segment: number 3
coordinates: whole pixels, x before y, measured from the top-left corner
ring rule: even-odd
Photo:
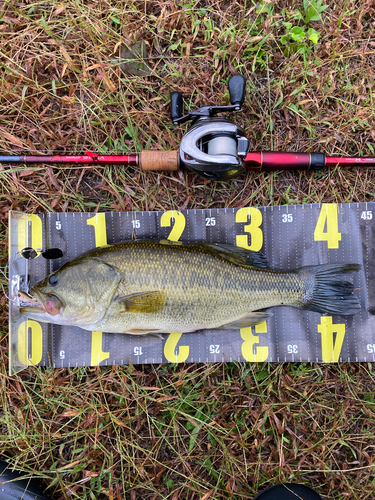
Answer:
[[[259,226],[262,224],[262,214],[260,210],[253,207],[243,208],[239,209],[236,213],[236,223],[247,223],[250,216],[250,224],[244,225],[244,232],[248,233],[248,235],[236,235],[236,243],[239,247],[254,251],[258,251],[262,248],[263,244],[263,233]],[[249,234],[250,236],[250,245],[249,242]]]

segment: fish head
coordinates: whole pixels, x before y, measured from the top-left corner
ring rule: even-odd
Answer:
[[[68,263],[32,287],[29,293],[18,292],[18,298],[21,303],[20,313],[32,319],[55,324],[77,326],[85,326],[94,324],[100,320],[109,306],[117,287],[120,277],[119,273],[111,266],[97,259],[83,260],[76,259],[73,263]]]

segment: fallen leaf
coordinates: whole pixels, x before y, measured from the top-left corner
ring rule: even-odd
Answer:
[[[74,69],[78,69],[78,67],[74,62],[63,45],[60,46],[60,51],[63,56],[68,64],[69,67],[74,70]]]
[[[62,413],[60,416],[65,417],[69,417],[76,416],[81,413],[81,410],[79,409],[75,409],[77,410],[70,410]]]
[[[2,128],[0,128],[0,136],[1,134],[3,138],[15,145],[19,147],[25,147],[24,143],[11,134],[7,132]]]
[[[147,57],[147,47],[145,41],[140,41],[128,47],[121,47],[119,53],[119,57],[111,60],[118,65],[123,72],[130,75],[141,76],[149,76],[152,72],[151,68],[148,66]]]
[[[55,10],[53,13],[54,16],[55,14],[55,16],[60,14],[65,10],[65,6],[64,4],[60,4]]]
[[[206,500],[211,497],[212,493],[213,495],[213,490],[209,490],[211,491],[206,492],[203,497],[202,496],[200,500]]]

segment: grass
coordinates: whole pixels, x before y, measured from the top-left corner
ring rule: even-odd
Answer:
[[[375,146],[373,6],[369,3],[345,0],[316,3],[319,20],[314,20],[306,2],[192,1],[114,0],[49,2],[12,0],[0,3],[0,151],[131,151],[143,149],[177,149],[186,124],[176,129],[169,120],[169,92],[179,89],[184,93],[185,108],[230,101],[225,84],[229,76],[239,71],[247,80],[247,95],[243,112],[231,117],[246,130],[253,150],[321,151],[331,155],[373,155]],[[8,349],[7,326],[7,296],[0,296],[1,343],[0,348],[0,449],[17,469],[42,478],[54,499],[250,499],[265,487],[283,481],[299,481],[317,488],[323,498],[367,500],[375,495],[374,454],[374,366],[370,364],[317,365],[313,364],[214,364],[121,366],[64,370],[30,369],[11,379],[7,375]],[[331,170],[311,174],[303,172],[253,173],[225,183],[207,181],[192,173],[143,173],[137,169],[93,166],[82,168],[1,165],[0,172],[1,285],[6,288],[7,216],[9,209],[27,212],[195,209],[324,202],[355,202],[374,201],[375,175],[371,169]],[[151,76],[125,75],[117,63],[121,49],[141,40],[146,43]]]
[[[71,370],[44,370],[24,373],[21,380],[8,381],[6,404],[1,420],[3,429],[2,446],[13,455],[12,463],[25,470],[35,470],[63,497],[94,498],[200,498],[212,493],[206,498],[252,498],[257,491],[278,481],[300,481],[317,487],[324,497],[345,498],[371,498],[373,493],[372,432],[375,406],[373,401],[374,375],[372,367],[350,364],[338,366],[284,365],[255,366],[248,364],[226,364],[91,368]]]

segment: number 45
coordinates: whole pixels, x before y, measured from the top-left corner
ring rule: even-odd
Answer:
[[[372,218],[372,211],[363,211],[361,214],[361,219],[366,220],[371,220]]]

